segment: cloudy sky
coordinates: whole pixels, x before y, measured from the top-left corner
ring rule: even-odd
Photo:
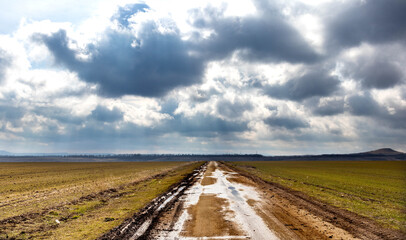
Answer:
[[[356,152],[386,147],[406,152],[406,0],[281,1],[253,0],[206,1],[154,0],[142,2],[101,0],[77,1],[17,0],[0,2],[0,149],[12,152],[130,153],[260,153],[268,155],[279,154],[340,153]]]

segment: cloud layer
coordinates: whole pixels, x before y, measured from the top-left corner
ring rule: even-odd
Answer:
[[[78,73],[79,77],[85,81],[98,84],[99,88],[100,94],[111,97],[117,97],[125,95],[135,95],[152,97],[156,97],[164,95],[169,91],[180,86],[185,86],[200,82],[204,68],[202,60],[188,55],[188,50],[185,43],[181,40],[178,34],[174,33],[164,34],[157,32],[157,26],[151,22],[145,24],[139,33],[139,38],[135,38],[129,34],[107,29],[103,40],[96,45],[92,45],[88,46],[90,56],[90,60],[82,61],[76,58],[77,52],[69,48],[68,44],[69,40],[66,35],[65,31],[61,30],[49,36],[41,35],[34,36],[34,38],[44,43],[54,56],[56,63],[62,65],[70,70]],[[137,47],[132,44],[135,42],[139,42]]]
[[[45,14],[49,19],[29,18],[40,14],[32,13],[11,31],[0,34],[0,150],[19,152],[98,152],[245,153],[284,154],[353,152],[385,147],[406,151],[406,69],[406,32],[404,27],[406,4],[403,0],[329,1],[311,5],[307,1],[273,2],[258,0],[234,1],[180,2],[174,5],[158,0],[142,3],[117,4],[108,1],[92,2],[86,5],[90,9],[80,9],[89,17],[75,16],[60,21],[57,13]]]

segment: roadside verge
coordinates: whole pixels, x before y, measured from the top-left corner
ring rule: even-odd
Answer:
[[[250,179],[263,187],[264,191],[268,191],[289,201],[293,205],[300,209],[304,209],[314,215],[321,218],[324,221],[328,222],[337,227],[346,230],[357,238],[366,239],[404,239],[404,232],[386,228],[373,220],[359,215],[355,213],[333,206],[313,197],[309,196],[302,192],[296,191],[277,183],[266,181],[261,178],[236,167],[231,164],[226,162],[222,162],[223,164],[242,175]]]

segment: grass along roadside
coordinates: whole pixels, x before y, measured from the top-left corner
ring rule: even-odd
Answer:
[[[0,163],[0,220],[30,212],[37,212],[42,209],[66,204],[85,196],[108,189],[117,187],[144,179],[148,177],[170,169],[179,165],[179,163],[172,162],[164,163],[124,163],[119,163]]]
[[[330,204],[356,213],[371,218],[388,227],[406,232],[406,162],[378,161],[362,161],[357,162],[343,161],[287,161],[273,162],[270,161],[266,162],[233,162],[232,165],[238,168],[258,176],[267,181],[278,183],[295,190],[303,192],[311,196]]]
[[[61,195],[57,201],[52,194],[50,198],[56,201],[44,198],[54,206],[44,208],[40,201],[36,210],[19,215],[23,217],[14,216],[12,221],[3,221],[0,230],[0,238],[10,237],[8,238],[26,239],[33,237],[37,239],[93,239],[119,224],[125,219],[131,216],[155,197],[164,192],[173,184],[179,181],[202,163],[188,163],[121,163],[116,166],[106,163],[104,167],[97,164],[98,168],[112,169],[113,179],[120,179],[115,182],[106,184],[104,188],[98,187],[102,182],[112,178],[110,174],[107,178],[104,169],[99,175],[93,174],[95,186],[92,192],[83,191],[77,194],[75,200],[71,201],[62,198],[67,195]],[[69,166],[84,174],[92,171],[90,166],[93,162],[79,166]],[[84,177],[77,181],[68,181],[68,185],[74,188],[84,182],[88,183],[88,178]],[[50,168],[57,171],[65,172],[65,177],[70,179],[69,175],[80,176],[78,173],[66,171],[62,168]],[[54,184],[51,189],[63,186],[58,189],[66,189],[67,184]],[[156,178],[150,177],[166,171],[166,175],[160,175]],[[30,210],[34,207],[26,208],[23,200],[22,208]],[[87,186],[84,190],[92,187]],[[73,190],[69,192],[74,194]]]

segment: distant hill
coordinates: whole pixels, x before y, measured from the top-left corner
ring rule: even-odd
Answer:
[[[406,161],[406,153],[396,151],[390,148],[383,148],[366,152],[345,154],[334,154],[312,155],[290,156],[283,156],[263,157],[267,160],[272,160],[277,161],[281,160],[308,161],[316,160],[329,161]]]
[[[362,154],[372,154],[389,155],[393,155],[404,154],[404,153],[396,151],[390,148],[383,148],[379,149],[367,152],[361,153]]]

